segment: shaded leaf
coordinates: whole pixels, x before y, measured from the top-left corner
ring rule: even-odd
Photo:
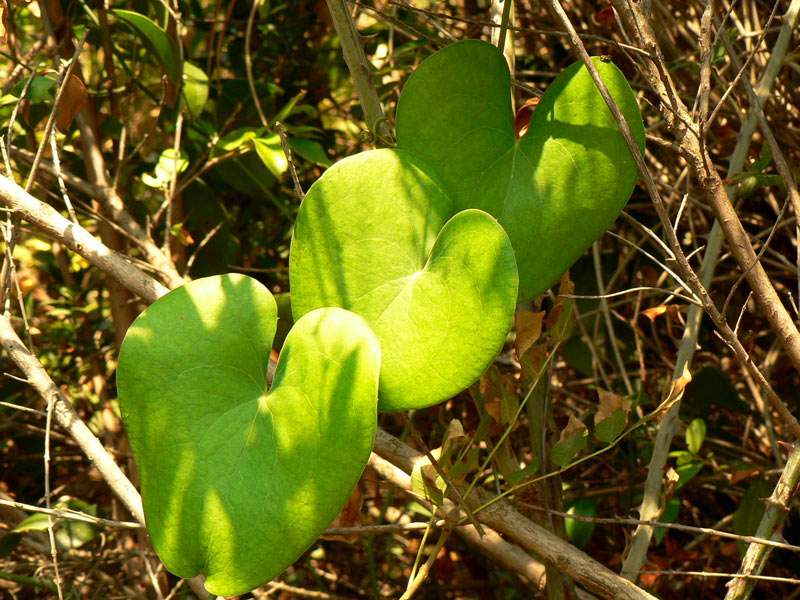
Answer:
[[[628,421],[628,416],[631,409],[630,403],[626,399],[622,397],[602,389],[598,389],[599,403],[598,410],[594,418],[595,429],[594,434],[597,439],[602,442],[609,443],[613,442],[624,430]]]
[[[751,482],[744,494],[737,509],[734,514],[733,525],[734,534],[743,535],[754,535],[763,516],[766,509],[763,499],[770,497],[773,491],[773,485],[763,479],[758,479]],[[746,548],[745,544],[737,539],[737,545],[742,556]]]
[[[327,155],[323,146],[319,142],[303,138],[299,138],[293,137],[288,140],[288,144],[291,150],[299,156],[308,161],[315,164],[326,168],[331,166],[332,162]]]
[[[154,55],[163,68],[168,77],[176,84],[181,80],[182,67],[179,50],[175,41],[160,27],[149,18],[133,11],[118,9],[112,9],[110,12],[127,24],[136,32],[145,45]]]
[[[660,515],[657,520],[663,523],[674,523],[679,515],[681,506],[680,500],[677,498],[671,498],[667,500],[661,515]],[[668,530],[665,528],[660,528],[656,527],[653,531],[654,544],[657,546],[661,543]]]
[[[559,467],[563,467],[570,463],[575,456],[587,446],[588,430],[586,426],[573,415],[570,415],[568,424],[561,432],[559,440],[551,449],[551,461]]]
[[[499,219],[515,250],[520,276],[519,301],[529,300],[549,288],[615,220],[626,203],[638,179],[638,169],[612,115],[584,65],[579,61],[568,67],[550,84],[533,114],[527,133],[518,139],[511,104],[511,84],[508,66],[502,53],[494,45],[478,40],[466,40],[447,46],[424,61],[408,79],[397,105],[396,128],[399,148],[411,151],[430,162],[451,193],[455,213],[469,208],[480,208]],[[645,133],[636,98],[624,76],[614,65],[595,57],[591,59],[629,124],[640,148],[644,147]]]
[[[591,539],[595,529],[595,523],[565,518],[564,523],[569,541],[575,546],[580,549],[585,549]],[[594,518],[597,514],[597,506],[596,502],[588,498],[577,498],[567,510],[568,514],[584,517]]]

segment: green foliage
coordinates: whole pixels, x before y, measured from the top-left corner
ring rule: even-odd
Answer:
[[[93,540],[98,534],[98,527],[92,523],[67,519],[59,521],[53,518],[56,522],[54,526],[54,535],[57,547],[61,550],[67,550],[79,548]],[[29,531],[44,531],[48,528],[50,519],[46,513],[35,513],[25,519],[12,529],[10,533],[23,533]],[[96,506],[75,498],[64,497],[53,505],[53,509],[66,509],[96,516]]]
[[[680,512],[681,504],[679,499],[674,497],[667,500],[661,515],[658,519],[659,522],[666,523],[674,523]],[[665,528],[654,528],[653,537],[655,545],[660,545],[668,530]]]
[[[470,40],[448,46],[423,62],[408,80],[397,106],[397,135],[399,147],[416,153],[431,162],[448,187],[456,211],[477,207],[495,216],[508,234],[515,249],[520,275],[519,301],[529,300],[553,285],[572,263],[611,225],[627,202],[638,177],[638,170],[617,125],[584,65],[576,63],[565,70],[548,88],[533,115],[528,132],[518,140],[511,105],[509,69],[501,53],[493,46],[482,41]],[[592,59],[643,149],[644,130],[637,102],[625,78],[613,64]]]
[[[174,82],[178,82],[183,72],[180,57],[180,53],[176,42],[160,27],[146,16],[132,11],[120,9],[115,9],[110,12],[132,28],[142,40],[148,50],[152,52],[170,79]]]
[[[733,525],[734,532],[739,535],[754,535],[766,509],[764,499],[769,498],[774,488],[766,479],[756,479],[749,484],[734,514]],[[737,540],[737,545],[741,555],[745,553],[746,545],[741,541]]]
[[[704,420],[700,418],[696,418],[688,425],[686,432],[685,439],[690,452],[696,456],[699,452],[706,437],[706,424]]]
[[[120,354],[118,382],[122,414],[140,473],[148,529],[157,552],[169,570],[183,578],[205,573],[207,590],[219,595],[241,594],[272,579],[298,558],[336,516],[362,473],[374,441],[380,349],[368,326],[359,316],[332,307],[312,312],[300,319],[286,338],[271,389],[267,389],[267,368],[278,308],[271,294],[253,279],[238,274],[198,279],[166,295],[144,311],[129,330]]]
[[[581,549],[585,549],[591,539],[595,529],[595,523],[570,519],[565,519],[565,528],[570,542],[577,547]],[[572,503],[566,512],[572,515],[592,518],[597,516],[597,506],[596,502],[588,498],[579,498]]]
[[[328,170],[309,190],[298,216],[291,251],[290,278],[294,318],[321,306],[339,306],[358,313],[370,323],[380,340],[383,354],[380,409],[394,411],[429,406],[453,396],[476,380],[499,352],[511,326],[517,293],[517,272],[510,241],[494,219],[480,210],[465,211],[452,218],[449,198],[436,179],[429,175],[423,162],[407,152],[386,149],[367,152],[345,160]]]

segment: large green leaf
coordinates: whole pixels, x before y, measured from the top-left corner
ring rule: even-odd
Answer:
[[[361,475],[375,438],[380,346],[363,318],[336,307],[313,311],[297,322],[284,343],[271,390],[267,389],[267,368],[278,308],[271,294],[259,283],[243,275],[225,275],[196,280],[164,296],[143,312],[128,331],[120,353],[118,380],[121,409],[139,471],[147,526],[155,548],[168,569],[183,578],[205,573],[207,590],[218,595],[239,595],[267,582],[296,560],[338,514]]]
[[[153,53],[171,80],[176,83],[180,80],[182,71],[179,49],[174,39],[165,31],[149,18],[133,11],[118,9],[112,9],[112,14],[132,27],[142,40],[149,51]]]
[[[386,149],[361,153],[335,164],[310,188],[300,208],[291,248],[290,275],[293,314],[298,317],[320,306],[339,306],[360,314],[369,322],[381,343],[383,359],[380,384],[380,409],[396,411],[433,405],[458,393],[478,378],[501,349],[511,325],[516,300],[518,280],[512,247],[504,231],[490,215],[478,210],[465,211],[450,219],[451,201],[418,158],[406,152]]]
[[[519,301],[527,300],[548,289],[613,222],[626,203],[637,180],[638,170],[618,127],[589,74],[581,63],[573,64],[551,83],[536,109],[526,135],[517,139],[511,105],[510,74],[504,58],[497,48],[483,41],[469,40],[448,46],[424,61],[410,77],[397,104],[397,135],[399,147],[414,152],[432,163],[447,186],[456,211],[477,207],[495,216],[508,234],[515,249],[520,275]],[[639,144],[644,147],[644,130],[637,102],[625,78],[614,65],[595,58],[594,63],[627,120]]]

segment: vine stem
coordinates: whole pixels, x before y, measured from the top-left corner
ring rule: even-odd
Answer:
[[[391,141],[392,135],[386,122],[384,112],[373,83],[373,74],[365,55],[361,38],[351,15],[347,8],[345,0],[326,0],[335,28],[340,39],[344,59],[353,78],[356,90],[363,108],[368,129],[381,138]]]

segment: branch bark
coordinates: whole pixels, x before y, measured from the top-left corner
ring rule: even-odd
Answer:
[[[111,276],[124,286],[150,304],[166,293],[169,289],[131,264],[126,258],[105,246],[84,228],[66,219],[53,208],[30,195],[22,187],[0,174],[0,203],[30,223],[37,226],[50,238],[61,242],[75,252],[85,258],[103,272]]]
[[[503,500],[492,502],[493,496],[477,487],[464,501],[482,522],[534,554],[547,564],[556,567],[588,590],[610,600],[655,600],[653,596],[615,573],[565,541],[532,522],[517,511],[507,502]],[[407,473],[411,473],[415,464],[425,459],[424,455],[379,428],[377,433],[374,451],[380,456],[399,467]],[[489,506],[481,508],[491,502]]]

